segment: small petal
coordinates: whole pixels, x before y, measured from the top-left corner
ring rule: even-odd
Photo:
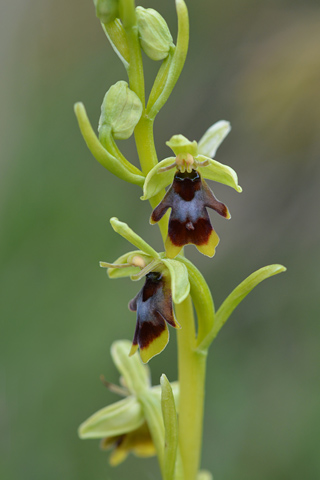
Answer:
[[[140,427],[144,421],[144,417],[141,406],[137,399],[131,396],[119,401],[100,410],[94,414],[81,424],[78,431],[79,437],[83,439],[90,438],[100,438],[119,435],[132,431]]]
[[[219,201],[217,199],[207,184],[204,180],[202,180],[203,192],[203,198],[205,206],[214,210],[220,215],[227,219],[230,219],[231,217],[230,213],[226,205]]]
[[[213,158],[218,148],[226,136],[227,136],[231,129],[230,123],[226,121],[222,120],[215,123],[207,130],[198,143],[198,150],[199,154],[209,157]]]
[[[196,159],[198,162],[208,161],[210,165],[202,167],[199,165],[198,169],[202,176],[207,179],[216,181],[223,184],[227,185],[233,188],[238,192],[242,192],[242,188],[238,184],[238,178],[236,172],[232,168],[218,162],[217,161],[202,155],[198,155]]]
[[[129,227],[126,223],[119,221],[116,217],[112,217],[110,220],[111,225],[115,232],[119,234],[139,249],[154,258],[159,258],[159,254],[146,242]]]
[[[168,157],[160,162],[152,169],[151,169],[146,178],[143,188],[144,195],[141,197],[141,200],[146,200],[151,198],[161,191],[168,185],[172,183],[175,172],[176,174],[176,169],[174,168],[160,172],[160,170],[165,168],[175,163],[175,157]]]

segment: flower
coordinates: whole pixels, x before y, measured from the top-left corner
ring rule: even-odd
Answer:
[[[164,349],[168,342],[169,338],[169,333],[167,323],[176,328],[181,328],[176,320],[173,312],[171,288],[170,287],[170,279],[160,272],[152,271],[146,275],[145,283],[143,287],[134,299],[129,302],[129,310],[137,312],[137,323],[130,355],[133,355],[139,347],[142,361],[146,362],[155,354],[159,353]]]
[[[141,362],[138,356],[128,358],[128,352],[131,347],[131,342],[124,340],[113,342],[111,349],[111,356],[121,375],[120,379],[122,387],[110,384],[106,384],[111,391],[118,392],[126,397],[99,410],[80,425],[78,432],[81,439],[87,439],[92,438],[101,439],[100,447],[104,450],[114,449],[109,458],[110,465],[115,466],[124,461],[130,452],[140,457],[148,457],[157,454],[152,436],[153,426],[152,422],[157,422],[156,417],[152,416],[152,420],[144,413],[145,405],[151,404],[158,412],[161,419],[161,389],[160,385],[152,387],[151,385],[149,368]],[[177,403],[179,392],[178,382],[172,382],[171,386],[175,401]]]
[[[153,197],[169,184],[172,184],[163,199],[154,210],[149,221],[153,224],[160,220],[169,208],[171,208],[168,236],[165,243],[167,256],[172,259],[179,253],[183,246],[191,243],[196,245],[200,252],[211,257],[214,255],[219,238],[213,229],[206,208],[212,208],[225,218],[230,218],[230,214],[226,206],[217,200],[203,178],[207,178],[233,187],[236,191],[241,192],[241,188],[238,184],[237,176],[233,169],[214,160],[210,157],[214,155],[219,145],[230,130],[229,122],[221,121],[208,128],[198,145],[196,141],[191,142],[182,135],[174,135],[167,144],[174,152],[176,156],[164,159],[150,171],[145,180],[143,200]]]
[[[210,189],[197,170],[192,169],[190,173],[186,171],[183,172],[179,171],[175,174],[173,182],[165,196],[158,206],[153,210],[150,222],[155,223],[159,221],[170,207],[172,210],[170,215],[168,233],[165,244],[167,256],[172,259],[178,254],[184,245],[190,244],[194,244],[200,252],[212,258],[215,253],[215,249],[219,242],[219,238],[212,227],[209,216],[206,209],[208,207],[213,209],[225,218],[230,218],[230,214],[226,206],[217,200]]]
[[[164,349],[169,340],[168,324],[175,328],[180,328],[173,311],[173,303],[179,304],[189,295],[190,286],[187,267],[181,261],[165,258],[164,253],[159,254],[140,237],[136,234],[124,223],[115,218],[111,218],[111,224],[115,231],[123,236],[140,249],[124,254],[113,263],[100,262],[100,266],[108,268],[108,274],[110,278],[116,278],[130,276],[132,280],[139,280],[145,276],[145,284],[135,298],[129,302],[129,309],[137,313],[137,321],[130,355],[134,354],[139,347],[141,359],[145,363]]]

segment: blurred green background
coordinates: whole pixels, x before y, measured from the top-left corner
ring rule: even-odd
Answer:
[[[230,121],[234,130],[219,149],[216,159],[235,168],[244,192],[240,195],[222,185],[213,185],[217,197],[228,205],[233,217],[231,222],[211,216],[221,239],[215,258],[210,262],[190,246],[185,253],[203,270],[218,306],[230,291],[252,271],[270,263],[285,264],[289,271],[260,285],[237,309],[213,345],[209,360],[202,464],[218,479],[309,480],[320,478],[319,286],[320,236],[319,218],[320,76],[320,10],[318,1],[272,0],[226,0],[222,2],[188,0],[191,20],[190,52],[180,80],[169,101],[156,120],[155,138],[160,160],[170,153],[164,142],[177,132],[197,140],[211,124],[223,118]],[[0,477],[5,480],[69,480],[142,478],[160,480],[156,459],[140,460],[132,456],[115,470],[108,465],[108,455],[98,449],[98,441],[80,441],[75,430],[94,411],[118,399],[103,386],[98,378],[102,372],[109,381],[118,382],[118,375],[108,353],[114,339],[133,337],[135,318],[126,307],[140,286],[126,279],[111,282],[97,265],[99,260],[112,261],[130,246],[113,232],[107,220],[114,215],[127,222],[156,248],[161,249],[157,228],[148,225],[150,206],[139,201],[140,190],[113,177],[92,158],[81,137],[73,113],[73,103],[82,100],[94,125],[98,122],[101,100],[111,85],[127,75],[104,36],[90,1],[18,0],[1,4],[0,52],[1,66],[1,108],[0,221],[1,247],[0,306],[1,310],[0,419],[1,444]],[[169,348],[150,362],[155,385],[164,371],[171,381],[177,378],[175,332],[171,332]],[[145,1],[141,5],[159,9],[176,36],[176,23],[174,1]],[[131,161],[137,161],[133,142],[123,142],[123,150]],[[145,59],[149,87],[157,65]]]

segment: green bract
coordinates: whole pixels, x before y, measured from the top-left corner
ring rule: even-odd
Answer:
[[[114,21],[107,24],[102,24],[102,27],[113,49],[127,70],[129,66],[130,56],[128,43],[124,28],[120,20],[117,17]]]
[[[96,8],[96,15],[100,20],[102,23],[107,24],[112,21],[117,17],[119,16],[118,6],[119,0],[93,0]]]
[[[178,446],[178,430],[177,415],[173,390],[165,374],[163,374],[160,379],[161,389],[161,405],[165,431],[164,460],[164,480],[170,480],[174,478],[175,465]]]
[[[138,96],[130,89],[125,81],[118,81],[115,85],[111,86],[104,98],[101,108],[101,114],[98,128],[100,141],[104,144],[104,139],[110,135],[110,132],[115,139],[119,139],[121,140],[129,138],[132,134],[136,125],[139,121],[143,110],[142,104]]]
[[[176,46],[171,48],[167,57],[163,62],[160,68],[151,91],[148,102],[146,111],[148,118],[153,119],[164,105],[168,99],[180,75],[185,62],[188,49],[189,37],[189,22],[188,11],[184,0],[176,0],[176,8],[178,19],[178,32]]]
[[[238,180],[236,172],[230,167],[220,163],[206,155],[213,155],[227,134],[230,130],[230,126],[228,122],[220,121],[210,127],[201,139],[198,145],[196,141],[192,142],[182,135],[175,135],[166,143],[174,152],[177,157],[168,157],[157,164],[148,174],[145,181],[143,189],[144,194],[141,199],[146,200],[151,198],[172,182],[176,170],[174,167],[181,169],[193,168],[198,170],[203,177],[229,186],[233,188],[238,192],[242,192],[242,188],[238,185]]]
[[[151,8],[146,9],[140,6],[136,8],[136,12],[140,43],[142,48],[148,57],[154,60],[162,60],[166,58],[171,48],[174,46],[172,37],[167,24],[163,17],[155,10]]]
[[[110,153],[101,143],[97,137],[89,121],[84,105],[80,102],[77,102],[74,107],[80,130],[87,145],[92,154],[99,162],[99,163],[116,176],[128,182],[142,186],[144,182],[145,178],[140,170],[135,167],[123,158],[116,155],[117,152]]]

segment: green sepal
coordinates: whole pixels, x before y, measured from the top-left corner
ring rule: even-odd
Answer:
[[[120,59],[126,69],[128,69],[129,65],[130,55],[128,43],[126,35],[120,19],[116,18],[114,21],[107,24],[106,25],[102,23],[102,27],[113,49]]]
[[[151,386],[151,379],[149,367],[142,363],[139,355],[128,356],[132,346],[132,342],[125,340],[114,341],[111,347],[111,355],[114,363],[124,379],[125,385],[131,393],[139,395]]]
[[[127,433],[137,429],[143,424],[144,420],[143,411],[140,404],[135,397],[131,396],[105,407],[91,416],[79,426],[78,433],[81,439],[110,437]]]
[[[139,198],[142,200],[147,200],[158,194],[159,192],[173,181],[173,177],[176,172],[175,168],[163,172],[159,172],[160,169],[169,166],[175,162],[175,157],[168,157],[160,162],[151,169],[147,175],[144,183],[143,190],[144,195]]]
[[[158,253],[146,242],[129,227],[126,223],[119,221],[117,217],[112,217],[110,220],[111,225],[115,232],[119,234],[135,246],[140,250],[147,254],[156,259],[160,258]]]
[[[199,155],[195,158],[199,162],[203,162],[205,161],[209,163],[209,165],[201,167],[199,165],[198,170],[204,178],[218,182],[224,184],[233,188],[238,192],[242,192],[242,188],[238,184],[238,178],[236,172],[230,167],[208,157],[203,155]]]
[[[205,133],[201,138],[198,144],[198,153],[207,157],[213,158],[218,148],[226,136],[227,136],[231,129],[230,123],[226,121],[222,120],[212,125]]]
[[[126,181],[143,187],[145,177],[131,173],[121,162],[107,151],[102,145],[98,139],[90,123],[84,106],[81,102],[75,103],[74,109],[82,135],[89,149],[98,162],[113,174]]]
[[[178,444],[178,432],[177,415],[174,396],[170,383],[165,374],[162,374],[160,379],[161,389],[161,405],[165,432],[164,455],[164,459],[163,476],[164,480],[170,480],[174,478],[174,474]]]
[[[260,269],[253,273],[235,288],[222,304],[216,313],[213,327],[210,333],[202,343],[201,348],[208,348],[210,344],[215,338],[222,327],[228,319],[238,304],[260,283],[264,280],[272,276],[286,271],[285,267],[278,264],[267,266]]]
[[[146,113],[149,119],[154,119],[157,114],[167,101],[180,75],[186,59],[188,49],[189,37],[189,20],[187,7],[184,0],[176,0],[176,8],[178,20],[178,30],[177,41],[172,60],[170,63],[170,67],[168,71],[166,83],[162,88],[158,90],[158,96],[154,95],[154,103],[148,102]]]
[[[174,303],[178,304],[185,300],[188,295],[190,291],[190,286],[187,267],[184,264],[177,260],[162,258],[162,263],[166,266],[169,271],[171,279],[171,284],[172,298]]]

